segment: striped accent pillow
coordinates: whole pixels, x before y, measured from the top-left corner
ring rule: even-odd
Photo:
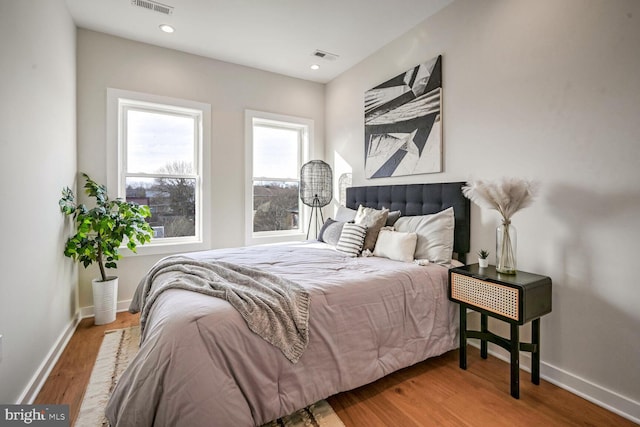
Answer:
[[[362,250],[367,230],[366,226],[359,225],[351,223],[345,223],[342,230],[339,240],[336,246],[336,249],[352,257],[357,257]]]

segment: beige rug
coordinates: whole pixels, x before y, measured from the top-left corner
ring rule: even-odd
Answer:
[[[104,409],[111,393],[116,383],[138,350],[140,328],[136,327],[107,331],[100,349],[81,405],[80,412],[75,424],[78,427],[88,427],[109,426],[104,415]],[[264,427],[302,427],[307,426],[330,427],[344,427],[343,423],[326,401],[322,400],[281,419],[265,424]]]

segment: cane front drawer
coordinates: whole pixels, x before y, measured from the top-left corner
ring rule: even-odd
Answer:
[[[523,324],[533,319],[538,318],[551,311],[551,281],[549,277],[519,271],[513,275],[509,275],[497,273],[494,266],[482,268],[476,264],[452,269],[449,272],[449,297],[452,301],[464,304],[507,321]]]

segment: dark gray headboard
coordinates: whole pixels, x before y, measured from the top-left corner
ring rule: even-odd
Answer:
[[[352,209],[356,209],[361,205],[378,209],[386,208],[392,211],[400,210],[403,216],[408,216],[432,214],[453,206],[455,219],[454,246],[453,251],[458,254],[459,261],[465,262],[466,255],[470,249],[470,201],[462,193],[463,182],[454,182],[452,183],[438,183],[352,187],[346,189],[346,206]]]

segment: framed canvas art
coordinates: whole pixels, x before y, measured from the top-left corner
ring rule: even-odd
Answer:
[[[442,172],[442,114],[441,110],[442,90],[442,55],[416,66],[369,90],[365,94],[365,178],[376,178]]]

